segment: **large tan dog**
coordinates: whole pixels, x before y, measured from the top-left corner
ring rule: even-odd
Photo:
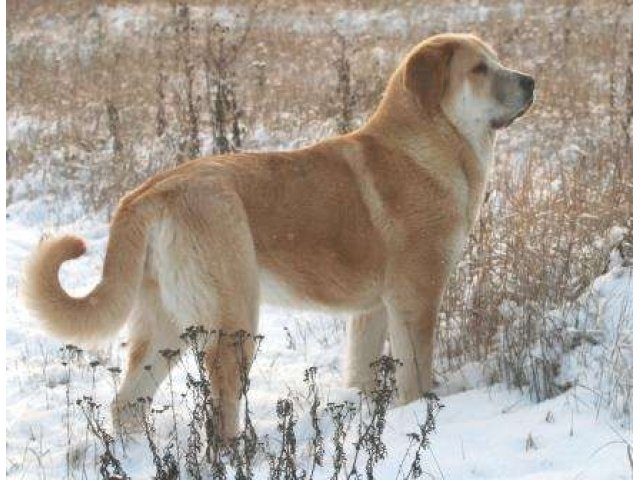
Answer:
[[[403,361],[397,377],[401,403],[412,401],[431,388],[434,327],[446,280],[458,260],[481,203],[493,157],[495,131],[524,113],[533,100],[533,78],[502,66],[493,50],[473,35],[448,34],[431,37],[414,48],[391,77],[379,107],[370,120],[358,131],[292,152],[247,153],[198,159],[156,176],[123,198],[113,218],[101,282],[86,297],[72,298],[62,288],[57,275],[61,263],[85,253],[84,241],[70,235],[42,241],[27,266],[23,291],[28,306],[43,320],[49,331],[69,341],[84,342],[112,336],[127,322],[130,330],[130,354],[127,375],[121,387],[115,411],[137,397],[153,397],[157,382],[167,375],[167,362],[156,353],[161,349],[182,347],[179,335],[186,326],[200,325],[219,330],[256,332],[259,301],[355,312],[349,333],[348,384],[365,388],[370,380],[369,364],[379,355],[388,329],[393,356]],[[220,401],[225,437],[236,431],[240,382],[237,348],[223,339],[212,339],[205,352],[209,375]],[[245,343],[245,358],[252,357],[253,342]],[[153,376],[142,368],[151,365]]]

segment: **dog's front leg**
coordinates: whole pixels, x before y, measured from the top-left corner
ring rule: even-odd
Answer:
[[[348,387],[354,387],[367,392],[372,390],[375,385],[375,373],[370,365],[379,358],[382,353],[382,349],[387,333],[387,315],[385,306],[381,305],[373,309],[354,316],[348,323],[347,334],[347,341],[348,345],[345,380]]]
[[[437,323],[437,316],[449,269],[447,261],[431,261],[422,275],[417,268],[407,268],[406,264],[398,270],[399,274],[391,276],[391,282],[384,297],[384,301],[387,307],[389,333],[393,357],[403,362],[396,372],[400,403],[404,404],[413,401],[432,389],[433,383],[432,371],[434,343],[434,334]]]
[[[391,347],[394,358],[399,359],[402,365],[397,369],[397,383],[400,403],[405,404],[411,402],[432,389],[433,381],[432,377],[433,347],[435,325],[436,317],[435,312],[432,308],[416,309],[406,309],[396,305],[390,305],[389,312],[389,324]]]

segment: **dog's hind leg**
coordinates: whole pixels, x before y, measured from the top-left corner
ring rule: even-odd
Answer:
[[[255,338],[259,303],[258,298],[258,271],[253,252],[253,243],[239,237],[234,242],[230,242],[238,256],[230,263],[222,285],[217,290],[215,325],[218,335],[210,340],[205,349],[205,361],[210,381],[216,394],[220,411],[220,434],[226,442],[237,433],[238,419],[238,409],[243,387],[248,380],[248,375],[255,352]]]
[[[115,423],[136,431],[142,427],[141,418],[136,418],[137,412],[135,406],[139,399],[144,399],[149,402],[179,357],[179,352],[170,356],[169,352],[184,351],[184,343],[179,339],[180,331],[162,305],[157,285],[149,280],[145,280],[140,288],[138,300],[129,320],[128,361],[125,378],[119,389],[112,407]]]
[[[185,256],[196,256],[197,262],[186,261],[190,269],[182,283],[190,286],[188,290],[183,287],[184,297],[189,297],[184,309],[189,313],[190,321],[216,331],[205,346],[205,365],[219,411],[220,427],[219,434],[227,442],[237,433],[239,402],[254,354],[259,302],[258,268],[253,239],[242,203],[235,193],[218,191],[212,194],[211,188],[200,190],[195,186],[189,190],[184,199],[188,215],[181,216],[179,225],[180,247]]]
[[[219,413],[219,419],[218,432],[223,441],[228,442],[237,434],[238,428],[239,404],[243,392],[243,388],[248,387],[248,376],[255,352],[255,336],[244,330],[229,331],[221,330],[221,334],[217,335],[215,340],[211,340],[206,349],[205,361],[211,384],[213,385]]]
[[[385,306],[381,305],[373,309],[355,316],[348,321],[347,334],[347,362],[345,378],[346,385],[364,391],[370,391],[374,387],[375,373],[370,365],[381,356],[383,345],[387,335],[387,315]]]

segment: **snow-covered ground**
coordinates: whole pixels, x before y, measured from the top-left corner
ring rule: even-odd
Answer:
[[[575,327],[596,336],[599,343],[583,346],[564,355],[562,376],[578,385],[543,403],[533,403],[526,394],[508,390],[502,385],[487,385],[478,365],[467,365],[446,384],[439,386],[444,409],[440,411],[428,454],[422,459],[432,478],[461,479],[623,479],[631,477],[627,446],[632,442],[628,415],[613,415],[602,397],[604,377],[593,374],[601,356],[609,358],[614,350],[631,368],[630,346],[619,340],[631,338],[631,269],[618,266],[596,280],[590,291],[574,305],[568,305],[561,314]],[[69,478],[97,478],[95,441],[88,433],[74,400],[88,394],[107,406],[114,393],[114,380],[104,367],[122,364],[124,350],[116,340],[98,352],[88,352],[68,369],[61,364],[60,342],[43,335],[36,320],[23,309],[17,294],[22,263],[43,232],[41,225],[47,225],[44,201],[23,201],[9,206],[6,237],[7,271],[7,476],[11,478],[67,478],[67,451],[73,466]],[[287,395],[294,399],[299,418],[296,430],[301,459],[312,433],[302,373],[310,366],[318,366],[318,381],[323,401],[359,400],[355,391],[341,387],[341,374],[345,319],[315,313],[263,308],[260,331],[265,337],[251,373],[250,405],[259,437],[268,436],[277,443],[275,401]],[[108,231],[106,223],[89,217],[56,230],[74,231],[88,238],[89,255],[62,268],[63,286],[77,293],[86,292],[98,279]],[[395,478],[408,446],[408,433],[418,431],[417,421],[425,415],[425,403],[418,402],[390,411],[384,439],[389,449],[387,458],[375,468],[376,478]],[[116,445],[118,455],[126,445],[124,468],[132,478],[150,478],[155,473],[144,439],[135,436]],[[177,366],[172,377],[174,385],[183,385],[186,366]],[[167,414],[157,420],[159,437],[172,426]],[[180,437],[186,439],[186,412],[179,410]],[[259,478],[265,478],[269,468],[264,460],[256,466]],[[88,363],[95,358],[101,361],[94,377]],[[169,396],[165,385],[156,403],[161,405]],[[325,416],[321,425],[330,437],[330,421]],[[348,439],[353,439],[356,432],[351,429]]]

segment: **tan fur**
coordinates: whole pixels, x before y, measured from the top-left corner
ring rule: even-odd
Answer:
[[[168,370],[148,353],[178,343],[178,331],[194,323],[229,332],[240,330],[256,333],[259,299],[359,313],[350,334],[349,384],[367,386],[366,366],[379,352],[388,326],[393,355],[404,363],[397,376],[401,402],[409,402],[431,388],[434,327],[446,280],[459,257],[481,204],[492,159],[495,130],[522,114],[532,101],[533,88],[524,86],[525,76],[500,65],[494,51],[472,35],[447,34],[431,37],[413,49],[392,76],[379,107],[370,120],[358,131],[295,151],[272,153],[246,153],[197,159],[152,178],[124,198],[114,216],[101,284],[84,298],[69,298],[56,276],[61,263],[85,252],[81,240],[71,237],[43,241],[27,267],[23,290],[28,305],[54,334],[77,341],[113,334],[128,318],[134,339],[128,376],[119,394],[119,405],[140,395],[152,395],[156,387],[142,377],[142,363],[153,364],[155,380],[160,382]],[[219,337],[207,347],[207,365],[222,408],[224,435],[231,436],[235,430],[240,379],[237,349]],[[243,357],[251,359],[253,346],[246,345]]]
[[[128,366],[127,367],[128,371],[135,371],[139,369],[144,366],[143,363],[148,352],[151,342],[146,338],[141,340],[137,340],[130,345],[129,348]]]
[[[385,306],[382,304],[370,310],[354,316],[347,326],[347,358],[348,362],[345,369],[345,377],[347,384],[362,391],[368,392],[372,391],[375,385],[371,364],[381,356],[382,348],[388,333],[387,324],[387,315]]]

